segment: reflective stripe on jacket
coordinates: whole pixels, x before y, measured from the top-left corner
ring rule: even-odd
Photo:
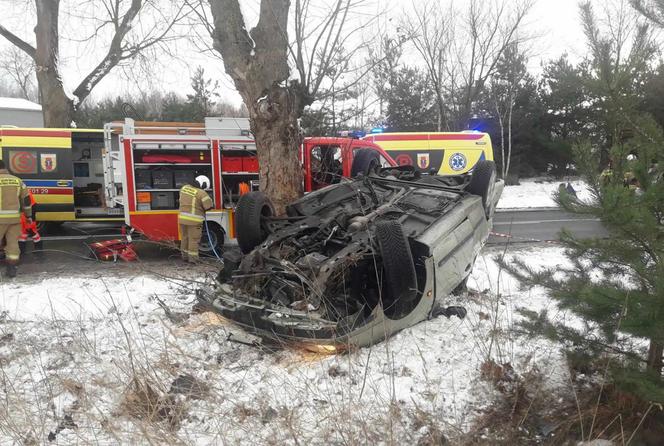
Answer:
[[[28,190],[22,180],[8,173],[7,169],[0,169],[0,224],[13,224],[20,223],[21,212],[27,218],[31,218],[32,206]]]
[[[213,204],[212,200],[206,192],[201,189],[192,186],[186,185],[180,189],[179,200],[179,216],[178,220],[180,224],[189,225],[194,225],[201,224],[204,220],[204,216],[206,211],[213,208]]]

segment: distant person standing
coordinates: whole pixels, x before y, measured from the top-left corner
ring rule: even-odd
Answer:
[[[26,221],[31,222],[32,208],[28,190],[22,180],[10,174],[7,170],[4,161],[0,160],[0,240],[3,236],[6,240],[5,255],[7,276],[11,278],[16,276],[16,266],[19,260],[20,252],[18,240],[21,234],[21,214],[24,214]]]
[[[567,193],[574,197],[574,198],[578,198],[577,193],[573,186],[572,186],[570,182],[567,182],[565,189]]]
[[[210,187],[210,180],[204,175],[197,176],[193,185],[186,185],[181,188],[179,194],[179,213],[178,220],[181,237],[181,243],[180,247],[182,255],[182,259],[187,262],[194,263],[198,258],[199,245],[202,233],[202,226],[205,219],[205,212],[213,208],[213,202],[205,190]]]

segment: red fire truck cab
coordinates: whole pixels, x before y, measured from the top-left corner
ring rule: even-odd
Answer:
[[[138,123],[128,118],[124,123],[110,123],[105,126],[104,174],[107,205],[123,209],[126,224],[140,234],[154,241],[174,242],[181,239],[177,222],[179,189],[199,175],[206,175],[212,183],[207,191],[213,200],[214,209],[207,212],[200,252],[218,251],[225,241],[235,239],[234,210],[241,194],[258,189],[259,169],[255,143],[246,118],[207,118],[205,125],[164,123]],[[385,151],[372,142],[350,137],[317,137],[305,139],[300,150],[300,158],[303,164],[305,192],[311,191],[339,182],[341,178],[350,176],[353,158],[359,149],[367,149],[377,152],[377,157],[382,166],[397,165]]]

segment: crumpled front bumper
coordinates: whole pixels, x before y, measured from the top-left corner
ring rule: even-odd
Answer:
[[[250,333],[271,342],[304,347],[309,350],[327,352],[333,352],[371,345],[384,340],[395,333],[429,317],[434,301],[434,283],[433,258],[426,261],[427,279],[419,303],[410,313],[398,319],[391,319],[387,317],[380,306],[375,307],[368,317],[352,315],[337,322],[322,319],[311,313],[274,306],[260,299],[234,293],[230,286],[224,285],[216,290],[208,300],[213,311]]]

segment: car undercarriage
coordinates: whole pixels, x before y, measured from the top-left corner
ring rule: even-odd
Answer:
[[[446,177],[422,174],[409,166],[375,170],[309,194],[288,206],[286,216],[276,218],[267,197],[258,192],[244,196],[237,208],[238,243],[243,254],[229,252],[224,256],[225,264],[219,288],[201,294],[211,308],[261,338],[303,344],[309,348],[323,345],[337,349],[379,342],[398,330],[430,317],[436,299],[442,299],[466,280],[477,254],[488,237],[492,213],[501,190],[496,191],[495,166],[488,164],[473,176]]]

